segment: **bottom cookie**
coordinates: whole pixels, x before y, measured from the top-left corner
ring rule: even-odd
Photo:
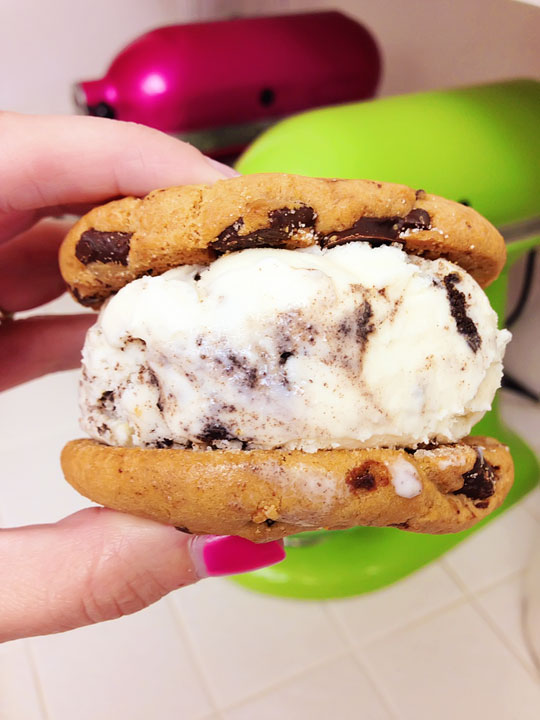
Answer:
[[[341,449],[314,452],[269,450],[239,451],[129,448],[108,446],[89,439],[71,440],[63,450],[61,460],[65,479],[84,496],[107,507],[156,520],[195,534],[231,534],[262,542],[305,531],[324,529],[343,529],[358,526],[389,526],[416,532],[436,534],[461,531],[475,524],[501,504],[513,483],[513,464],[508,448],[495,440],[484,437],[467,437],[459,443],[415,450],[375,448],[353,450]]]

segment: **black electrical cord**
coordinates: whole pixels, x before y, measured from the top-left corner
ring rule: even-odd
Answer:
[[[505,370],[501,383],[502,388],[523,396],[535,402],[540,403],[540,395],[524,384]]]
[[[515,324],[523,312],[530,295],[536,262],[536,250],[531,250],[526,257],[524,274],[520,293],[514,309],[507,317],[505,325],[510,328]],[[535,402],[540,402],[540,395],[524,384],[518,379],[511,375],[505,370],[502,380],[502,387],[521,395]]]
[[[520,295],[512,312],[507,317],[505,325],[507,327],[512,327],[521,315],[528,300],[532,285],[536,260],[536,250],[530,250],[526,257],[525,268]]]

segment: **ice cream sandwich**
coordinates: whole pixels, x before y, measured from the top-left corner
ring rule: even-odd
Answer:
[[[392,526],[417,532],[440,533],[466,529],[500,505],[513,482],[513,464],[507,448],[493,439],[467,436],[489,408],[502,377],[502,359],[510,333],[498,329],[497,318],[482,288],[496,278],[505,262],[505,243],[495,228],[471,208],[405,186],[362,180],[319,179],[279,174],[262,174],[222,180],[211,186],[187,186],[154,191],[144,198],[125,198],[92,210],[71,229],[60,251],[61,272],[76,300],[101,312],[88,333],[83,351],[80,403],[82,427],[90,439],[70,441],[61,455],[65,478],[84,495],[108,507],[149,517],[194,533],[233,534],[262,542],[306,530],[347,528],[359,525]]]

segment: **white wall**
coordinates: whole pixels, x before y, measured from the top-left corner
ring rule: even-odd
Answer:
[[[540,8],[508,0],[345,0],[341,2],[298,0],[257,0],[245,1],[204,0],[200,2],[179,0],[34,0],[0,0],[0,108],[36,113],[41,112],[72,113],[71,88],[74,81],[102,76],[112,58],[125,44],[147,30],[165,24],[243,14],[259,14],[316,8],[339,7],[363,20],[379,39],[385,58],[384,77],[381,92],[387,94],[521,76],[540,78]]]

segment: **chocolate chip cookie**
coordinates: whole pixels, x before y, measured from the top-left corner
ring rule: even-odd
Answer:
[[[428,193],[401,185],[363,180],[321,179],[282,174],[257,174],[218,181],[215,185],[186,186],[157,190],[142,198],[124,198],[93,209],[72,228],[59,251],[61,272],[74,297],[83,305],[98,308],[105,299],[129,282],[145,275],[157,275],[183,264],[208,264],[221,254],[254,247],[299,248],[317,244],[324,248],[357,241],[368,242],[373,245],[397,243],[409,253],[431,259],[442,257],[460,265],[484,287],[497,277],[505,262],[504,240],[494,227],[473,209]]]
[[[178,526],[191,533],[234,534],[256,541],[267,541],[307,530],[348,528],[359,525],[396,527],[405,530],[433,534],[461,531],[473,525],[501,504],[513,482],[513,463],[507,447],[490,438],[470,437],[459,443],[412,451],[384,449],[334,450],[311,453],[299,451],[208,451],[109,447],[92,440],[76,440],[67,444],[62,453],[62,467],[66,478],[80,493],[105,506]]]

